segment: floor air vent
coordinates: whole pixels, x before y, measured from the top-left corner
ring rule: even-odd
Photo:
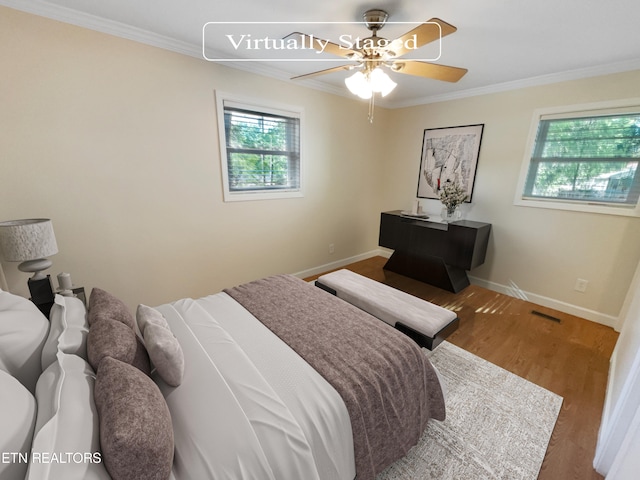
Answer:
[[[561,320],[558,318],[548,314],[546,314],[532,309],[531,314],[533,314],[549,320],[559,323],[561,323]]]

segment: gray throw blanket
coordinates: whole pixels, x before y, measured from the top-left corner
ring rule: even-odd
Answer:
[[[342,397],[349,413],[353,432],[357,480],[371,480],[387,466],[403,456],[418,441],[430,418],[445,420],[445,409],[442,391],[435,371],[421,350],[412,340],[388,325],[340,299],[291,275],[279,275],[224,290],[293,349],[329,382]]]

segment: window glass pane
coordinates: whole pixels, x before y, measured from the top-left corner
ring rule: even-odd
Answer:
[[[640,157],[640,114],[624,114],[544,120],[539,121],[538,130],[523,194],[525,198],[538,198],[617,204],[635,205],[640,195],[640,173],[637,168]]]
[[[640,158],[640,114],[626,115],[579,118],[560,120],[544,120],[540,122],[539,141],[543,142],[540,158],[565,158],[569,157],[590,158]]]
[[[300,185],[299,171],[300,155],[300,121],[298,117],[280,115],[254,110],[225,106],[224,113],[229,191],[244,191],[297,190]]]
[[[289,178],[288,157],[283,155],[269,155],[238,153],[229,153],[229,186],[231,190],[241,190],[267,188],[271,187],[276,188],[286,187],[290,185]]]
[[[629,162],[540,162],[536,171],[530,196],[539,197],[578,200],[597,202],[619,202],[626,203],[632,200],[632,188],[637,168],[637,163]]]
[[[278,118],[244,112],[240,111],[226,110],[225,115],[229,116],[229,121],[230,129],[227,147],[236,148],[270,150],[287,151],[287,135],[289,131],[287,123],[296,119]]]

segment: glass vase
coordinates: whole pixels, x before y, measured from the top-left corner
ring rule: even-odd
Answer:
[[[450,223],[462,219],[462,214],[459,206],[454,207],[453,209],[443,206],[441,215],[442,219],[445,223]]]

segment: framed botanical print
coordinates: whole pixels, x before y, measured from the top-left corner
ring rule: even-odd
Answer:
[[[417,197],[422,198],[440,199],[439,194],[445,183],[450,182],[456,183],[463,187],[467,193],[466,203],[471,201],[475,178],[484,124],[430,129],[424,129],[418,185]]]

